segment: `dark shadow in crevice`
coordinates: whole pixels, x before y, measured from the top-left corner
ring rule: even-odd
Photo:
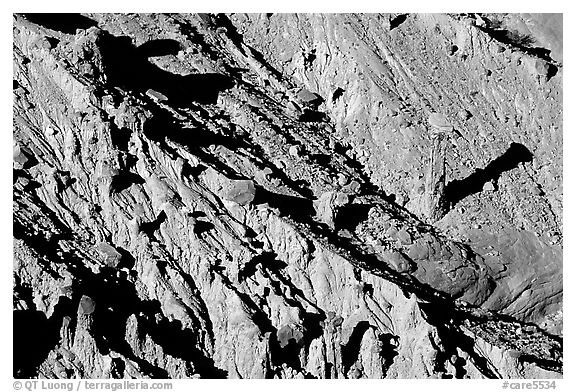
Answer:
[[[360,347],[362,339],[366,331],[371,327],[368,321],[361,321],[353,327],[353,331],[349,338],[347,343],[341,346],[342,363],[343,369],[343,373],[346,375],[350,369],[353,364],[358,360],[358,356],[360,351]]]
[[[374,295],[374,288],[372,284],[367,283],[363,283],[362,288],[362,293],[365,295],[370,297]]]
[[[217,27],[222,27],[226,29],[226,34],[244,56],[247,54],[244,51],[243,38],[231,21],[225,14],[220,13],[214,16],[214,22]]]
[[[118,268],[126,268],[130,270],[134,267],[136,261],[132,254],[129,251],[122,247],[118,246],[116,246],[116,250],[121,254],[121,259],[119,265],[118,263]]]
[[[26,161],[22,166],[22,170],[27,170],[37,165],[38,165],[39,162],[35,156],[27,149],[22,149],[20,153],[25,156],[27,160]]]
[[[173,55],[177,55],[182,48],[181,44],[175,40],[169,39],[157,39],[155,40],[147,41],[136,48],[137,53],[142,56],[147,57],[153,57]]]
[[[59,31],[66,34],[76,34],[76,29],[87,29],[97,25],[96,21],[77,13],[28,13],[24,15],[27,20],[31,22],[52,30]]]
[[[312,340],[314,339],[304,325],[303,335],[298,336],[292,326],[284,326],[278,330],[275,334],[270,336],[269,345],[270,359],[273,366],[279,370],[285,365],[295,370],[295,371],[304,373],[304,379],[310,379],[318,378],[305,370],[302,366],[301,360],[302,350],[307,351]],[[271,371],[265,378],[274,378],[274,371]],[[314,336],[319,337],[322,333],[320,331],[320,335],[316,334]],[[307,356],[306,351],[303,355]]]
[[[334,147],[334,152],[342,158],[346,166],[354,171],[361,181],[360,184],[361,188],[358,194],[368,194],[370,193],[389,202],[394,203],[394,201],[390,196],[386,194],[377,186],[373,183],[366,170],[363,164],[356,160],[350,157],[348,151],[352,150],[351,145],[346,145],[340,142],[336,141]],[[409,211],[398,205],[397,207],[414,217]]]
[[[275,68],[269,64],[264,57],[262,53],[247,45],[243,41],[243,36],[238,32],[236,28],[230,20],[225,14],[220,13],[215,16],[215,22],[217,26],[225,27],[227,31],[227,35],[242,53],[244,54],[244,48],[248,48],[252,56],[270,72],[277,78],[281,80],[283,79],[283,75]]]
[[[145,180],[139,175],[135,173],[124,171],[112,177],[111,187],[111,191],[115,193],[120,193],[124,190],[130,188],[134,184],[139,184],[141,185],[145,183]]]
[[[194,166],[191,166],[187,161],[183,163],[182,172],[182,177],[194,180],[195,182],[199,181],[200,175],[206,171],[207,167],[203,165],[199,164]]]
[[[520,363],[523,365],[526,363],[533,364],[537,364],[541,368],[550,371],[560,373],[562,372],[562,368],[561,364],[557,361],[543,359],[538,357],[534,355],[523,354],[519,356],[518,361]]]
[[[243,267],[238,274],[238,281],[242,282],[254,276],[259,266],[265,277],[269,279],[269,286],[277,296],[281,297],[292,307],[299,309],[299,313],[304,321],[304,326],[306,330],[305,339],[309,344],[313,338],[307,341],[306,337],[312,335],[317,338],[322,332],[319,321],[325,319],[324,312],[306,297],[303,291],[295,285],[290,277],[285,276],[282,272],[289,264],[279,259],[275,252],[264,252],[255,256],[247,263]],[[311,313],[306,311],[307,306],[302,304],[303,300],[307,305],[316,309],[319,313]],[[282,289],[282,285],[289,288],[288,292]],[[300,300],[294,298],[299,296]]]
[[[556,65],[549,63],[548,64],[548,72],[546,76],[547,79],[549,79],[553,77],[557,74],[558,70],[558,68]]]
[[[245,237],[251,240],[257,237],[259,235],[250,227],[246,227],[245,230]]]
[[[33,304],[29,310],[21,311],[14,311],[13,315],[14,361],[14,375],[18,378],[34,378],[38,376],[38,368],[44,361],[47,357],[50,351],[56,348],[60,342],[60,329],[63,317],[68,313],[71,308],[72,300],[62,295],[54,307],[51,317],[47,318],[43,312],[33,310],[35,306]],[[73,319],[70,325],[74,329],[75,322]]]
[[[396,28],[406,21],[408,14],[401,14],[396,16],[390,20],[390,30],[392,30]]]
[[[524,145],[517,143],[512,143],[505,153],[488,164],[485,169],[478,169],[469,176],[461,180],[455,180],[448,183],[445,189],[445,198],[449,206],[453,206],[460,201],[469,196],[482,191],[484,184],[491,181],[497,182],[499,178],[504,172],[509,171],[518,167],[520,163],[524,163],[532,161],[533,155]]]
[[[123,153],[125,154],[119,154],[120,162],[120,163],[125,170],[130,171],[135,169],[138,161],[138,157],[135,155],[128,152]]]
[[[51,221],[54,234],[48,239],[41,234],[22,224],[15,219],[14,223],[15,227],[14,234],[16,238],[20,238],[40,255],[39,260],[46,259],[54,263],[63,263],[71,275],[76,277],[67,289],[69,297],[61,296],[50,319],[44,322],[45,316],[40,315],[32,316],[33,321],[40,327],[40,331],[31,332],[32,324],[29,316],[15,317],[15,348],[22,344],[27,345],[22,340],[30,341],[44,355],[49,344],[51,350],[58,347],[60,327],[66,318],[69,322],[68,329],[74,333],[77,323],[76,318],[78,305],[83,295],[89,296],[96,304],[92,319],[90,335],[94,337],[98,351],[104,355],[112,350],[120,353],[137,364],[144,375],[156,378],[167,378],[168,375],[166,371],[136,356],[125,339],[127,318],[132,314],[138,314],[142,308],[132,282],[128,281],[126,272],[111,267],[101,267],[100,273],[95,273],[86,266],[86,261],[77,253],[63,250],[60,246],[62,240],[73,240],[74,236],[71,230],[60,222],[53,212],[46,207],[35,195],[33,201],[46,215]],[[37,366],[33,369],[28,366],[36,364],[27,358],[27,364],[22,368],[14,367],[14,374],[32,372],[31,376],[37,377]],[[120,249],[124,261],[130,262],[131,256],[127,256],[123,249]],[[34,336],[38,336],[43,340],[39,343],[35,344]],[[197,358],[196,361],[206,362],[205,358]],[[22,349],[22,353],[29,355],[28,350]],[[20,321],[24,321],[27,326],[20,326]],[[161,309],[157,308],[154,313],[161,313]],[[36,358],[41,361],[40,355]]]
[[[173,157],[178,156],[176,149],[167,144],[167,140],[183,148],[200,159],[229,178],[237,176],[237,174],[211,153],[204,150],[205,148],[213,145],[217,146],[221,145],[233,151],[242,148],[248,148],[246,142],[231,135],[226,135],[222,133],[216,133],[200,126],[196,127],[184,126],[175,121],[170,112],[163,109],[153,110],[154,116],[144,124],[144,132],[145,136],[158,143]],[[197,180],[200,173],[205,170],[205,166],[199,165],[195,169],[186,164],[183,168],[183,174],[190,175]]]
[[[299,121],[304,122],[327,122],[329,121],[329,117],[325,113],[313,110],[308,109],[304,109],[304,111],[299,117]]]
[[[61,193],[67,189],[72,185],[77,182],[77,179],[71,177],[71,175],[70,171],[57,170],[55,174],[56,174],[55,177],[57,189],[58,193]]]
[[[310,69],[312,66],[317,57],[316,55],[316,51],[317,50],[313,49],[311,51],[304,56],[304,68],[306,69]]]
[[[22,169],[13,169],[13,185],[17,183],[20,178],[27,179],[27,184],[22,186],[22,190],[25,192],[30,192],[42,187],[42,185],[37,181],[33,180],[29,173]],[[13,194],[14,201],[18,195]]]
[[[337,101],[343,94],[346,91],[338,86],[335,91],[333,93],[332,97],[332,101],[333,103]]]
[[[302,350],[302,346],[297,343],[294,339],[290,339],[286,345],[282,346],[276,342],[276,344],[270,344],[269,349],[272,362],[275,366],[280,366],[284,364],[297,371],[302,371],[302,365],[300,361],[300,351]]]
[[[334,219],[334,224],[336,229],[344,229],[352,231],[362,222],[368,219],[368,214],[373,205],[367,204],[348,204],[339,208]]]
[[[463,318],[468,318],[466,314],[457,313],[453,308],[448,306],[440,307],[432,303],[419,302],[419,306],[426,321],[430,324],[437,328],[438,334],[444,346],[442,349],[435,346],[438,352],[435,364],[435,370],[442,372],[446,371],[444,363],[450,359],[452,355],[458,356],[457,348],[468,354],[472,363],[482,374],[485,378],[500,378],[499,374],[495,373],[491,364],[485,357],[475,351],[476,344],[473,338],[462,333],[454,328],[453,325],[457,325],[463,322]],[[458,369],[457,365],[461,364],[456,362],[456,375],[464,377],[466,371],[463,367]],[[434,345],[433,339],[431,339],[432,345]]]
[[[28,225],[25,225],[17,219],[13,219],[13,235],[14,239],[20,239],[38,255],[44,255],[47,257],[38,257],[37,262],[43,272],[48,274],[56,280],[63,279],[59,272],[55,270],[52,264],[57,264],[62,262],[61,256],[57,254],[59,236],[56,233],[47,239],[40,233],[30,233]],[[32,204],[38,206],[38,204]]]
[[[305,346],[307,350],[314,339],[318,338],[323,335],[324,330],[322,324],[326,319],[326,315],[323,313],[317,313],[305,312],[301,314],[302,320],[302,325],[305,331],[304,338]]]
[[[127,152],[129,143],[132,133],[130,129],[125,127],[121,128],[114,126],[110,134],[113,147],[121,151]]]
[[[158,127],[153,131],[157,132],[161,129],[163,131],[165,136],[172,141],[184,146],[185,146],[192,151],[197,151],[198,148],[203,147],[207,147],[213,145],[223,145],[231,143],[225,136],[214,133],[204,128],[199,127],[197,128],[186,128],[180,127],[175,124],[172,127],[168,126],[163,129]],[[146,131],[149,135],[148,129],[151,129],[156,121],[150,121],[147,128],[145,125]],[[165,122],[164,124],[170,124]]]
[[[205,233],[210,231],[211,230],[215,228],[214,224],[208,221],[200,220],[196,220],[195,224],[194,225],[193,231],[196,235],[201,236]]]
[[[69,328],[72,332],[75,328],[77,309],[82,296],[86,295],[94,301],[95,306],[90,327],[90,335],[94,337],[99,353],[105,355],[111,351],[115,351],[137,363],[141,372],[146,376],[154,378],[168,378],[168,372],[164,369],[136,356],[126,338],[126,325],[128,318],[132,315],[137,315],[139,336],[149,335],[154,339],[159,328],[151,328],[147,321],[152,320],[162,328],[168,321],[162,315],[162,310],[158,301],[142,301],[137,294],[132,281],[128,279],[129,274],[116,268],[102,267],[99,273],[94,273],[84,265],[82,260],[71,254],[67,260],[73,268],[73,273],[76,278],[72,283],[71,292],[72,299],[62,297],[55,309],[52,317],[59,321],[66,317],[72,318]],[[221,371],[213,366],[210,359],[195,346],[189,348],[189,354],[182,359],[190,362],[186,366],[192,365],[196,373],[203,377],[221,376]],[[191,338],[187,335],[180,335],[168,327],[169,331],[161,330],[159,333],[169,339],[173,338],[173,345],[168,342],[163,341],[166,345],[163,350],[169,349],[171,355],[179,355],[178,351],[171,350],[177,341],[180,347],[184,347],[183,342],[191,345],[200,344],[198,337]],[[123,262],[133,260],[132,256],[122,248],[118,248],[123,256]],[[122,371],[121,363],[116,373],[120,375]],[[193,322],[198,323],[197,319],[190,315]]]
[[[150,237],[151,238],[153,238],[156,231],[160,229],[161,224],[167,219],[167,214],[163,211],[161,211],[157,218],[154,221],[142,223],[140,226],[140,231],[144,233]]]
[[[49,44],[51,49],[56,48],[60,41],[58,38],[52,37],[46,37],[46,39]]]
[[[126,339],[126,325],[128,318],[132,315],[136,315],[138,326],[138,336],[149,335],[155,343],[161,346],[165,353],[186,361],[188,366],[193,365],[195,373],[203,377],[211,378],[221,376],[221,371],[213,366],[213,362],[197,348],[201,343],[198,338],[191,330],[183,328],[179,321],[170,321],[163,316],[162,308],[157,300],[147,301],[142,301],[136,292],[133,285],[127,278],[127,274],[123,273],[118,274],[117,269],[107,268],[102,268],[99,274],[87,273],[76,285],[74,297],[77,305],[80,295],[88,295],[96,304],[91,327],[91,334],[95,339],[99,352],[104,355],[113,350],[122,354],[139,365],[141,371],[146,375],[156,378],[168,378],[168,372],[164,369],[136,356],[130,344]],[[200,322],[190,315],[193,323]]]
[[[13,311],[13,373],[14,378],[34,378],[38,376],[37,369],[46,358],[48,354],[58,343],[60,339],[59,331],[59,327],[53,318],[47,319],[45,314],[40,311],[29,309],[31,310],[17,310]]]
[[[324,324],[326,321],[326,314],[322,310],[318,308],[321,313],[302,312],[300,313],[302,320],[302,326],[304,329],[304,349],[306,353],[307,357],[310,351],[310,346],[313,341],[321,337],[324,333]]]
[[[324,371],[325,376],[326,374],[326,379],[330,379],[333,378],[334,366],[331,362],[326,362],[325,364]]]
[[[277,254],[274,252],[264,252],[255,256],[242,267],[238,273],[238,279],[240,283],[251,277],[256,273],[258,265],[265,269],[273,271],[284,269],[288,265],[282,261],[277,259]]]
[[[383,370],[385,375],[390,367],[393,363],[395,358],[399,354],[398,350],[400,337],[389,333],[379,334],[379,339],[381,347],[380,355],[383,361]]]
[[[257,187],[255,198],[253,202],[255,205],[267,203],[270,207],[278,209],[280,212],[281,216],[287,216],[298,222],[308,222],[315,214],[312,200],[304,198],[276,193],[271,192],[261,187]]]
[[[194,26],[187,21],[181,21],[175,18],[176,19],[172,19],[179,29],[182,34],[191,42],[199,47],[200,47],[200,52],[206,57],[212,60],[216,60],[220,57],[218,52],[214,51],[210,45],[206,41],[203,34],[199,32],[196,26]],[[212,26],[210,14],[198,14],[199,16],[204,15],[209,22],[205,27],[211,30]]]
[[[172,53],[181,46],[177,41],[164,39],[159,42],[150,41],[138,48],[134,46],[129,36],[116,37],[106,33],[99,40],[99,46],[101,51],[103,64],[107,74],[109,83],[133,91],[144,93],[149,89],[155,90],[165,95],[170,103],[179,106],[186,106],[193,102],[205,104],[213,104],[217,102],[218,94],[222,91],[233,87],[234,83],[230,77],[218,73],[192,74],[183,76],[166,71],[151,63],[148,59],[148,55],[158,55],[160,47],[167,47],[166,53]]]
[[[212,272],[220,277],[225,286],[236,294],[246,307],[246,310],[250,318],[259,330],[262,335],[264,335],[269,332],[276,333],[276,329],[267,315],[254,301],[249,295],[240,291],[230,280],[224,273],[225,268],[218,263],[212,267]]]
[[[216,367],[212,358],[210,358],[198,348],[198,334],[194,331],[184,327],[180,321],[176,320],[171,321],[166,318],[162,318],[158,321],[153,315],[159,312],[161,308],[159,302],[155,300],[142,303],[142,308],[148,310],[143,313],[147,316],[138,318],[142,325],[142,331],[150,335],[153,341],[161,347],[165,354],[184,360],[188,363],[192,364],[194,373],[198,374],[203,378],[214,379],[227,377],[227,372]]]
[[[207,218],[207,216],[205,212],[203,211],[197,210],[189,213],[190,216],[196,219],[203,218]]]
[[[241,79],[243,75],[249,72],[250,71],[248,68],[236,67],[230,67],[228,68],[227,69],[228,72],[233,78],[237,79]]]
[[[492,22],[492,24],[485,27],[478,26],[479,29],[484,32],[492,38],[497,41],[529,55],[537,57],[549,63],[555,62],[550,56],[551,50],[544,48],[531,46],[535,43],[535,39],[532,36],[515,31],[513,31],[501,28],[502,24]]]
[[[14,273],[13,296],[13,308],[16,309],[24,304],[26,309],[34,309],[35,307],[33,300],[33,295],[32,286],[26,282],[22,282],[22,278]]]
[[[125,367],[125,363],[122,359],[118,358],[112,358],[111,362],[110,371],[112,378],[119,379],[124,378],[125,371],[126,365]]]
[[[324,154],[318,153],[320,154],[313,154],[309,155],[309,159],[314,162],[321,166],[326,167],[330,165],[332,156],[328,154]]]

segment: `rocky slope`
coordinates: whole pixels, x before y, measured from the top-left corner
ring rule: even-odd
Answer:
[[[14,16],[14,373],[16,377],[253,378],[553,378],[562,376],[562,47],[555,22],[532,15],[407,15],[287,15],[31,14]]]

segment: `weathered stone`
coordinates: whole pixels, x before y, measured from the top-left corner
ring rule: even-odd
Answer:
[[[352,180],[349,184],[345,185],[342,189],[343,192],[346,192],[352,194],[357,194],[360,192],[361,186],[359,182],[355,180]]]
[[[431,127],[438,130],[443,132],[447,132],[451,131],[453,127],[452,126],[445,116],[439,113],[431,113],[428,118],[428,122]]]
[[[15,169],[23,169],[28,162],[30,161],[28,155],[24,150],[24,149],[17,145],[13,149],[13,165]]]
[[[93,299],[85,295],[83,295],[80,300],[78,311],[79,315],[90,315],[95,311],[95,307],[96,305]]]
[[[225,187],[223,191],[223,197],[227,200],[232,201],[236,203],[241,205],[245,205],[250,203],[254,200],[255,194],[255,188],[253,180],[231,180]]]
[[[333,229],[335,228],[335,224],[334,220],[337,212],[340,207],[344,206],[349,203],[349,198],[347,194],[341,192],[335,191],[330,191],[321,195],[319,199],[314,201],[314,206],[317,215],[319,219]]]
[[[410,261],[405,255],[398,251],[385,251],[377,254],[378,258],[383,261],[387,263],[390,267],[398,272],[403,273],[409,272],[412,268]]]
[[[150,89],[149,88],[146,92],[147,95],[157,102],[164,102],[168,101],[168,98],[163,94],[157,91]]]
[[[332,325],[335,327],[341,326],[344,320],[341,316],[337,316],[332,319]]]
[[[277,337],[279,343],[281,347],[286,347],[292,340],[296,345],[302,346],[304,342],[304,335],[299,326],[291,325],[284,325],[278,330]]]
[[[205,178],[215,193],[224,200],[234,202],[240,205],[246,205],[251,203],[254,199],[256,191],[255,185],[253,180],[241,179],[230,179],[218,172],[212,169],[206,171]]]
[[[307,104],[312,104],[317,102],[321,100],[322,98],[317,94],[310,91],[306,89],[302,89],[298,92],[297,96],[300,101]]]
[[[418,239],[409,249],[407,254],[410,259],[415,260],[422,260],[427,258],[430,252],[429,246],[424,239]]]
[[[490,182],[486,182],[483,186],[483,191],[488,192],[492,192],[496,189],[495,188],[493,183],[489,181]]]
[[[300,147],[295,145],[294,145],[289,148],[289,153],[291,156],[298,157],[300,154]]]
[[[348,180],[344,175],[340,173],[337,177],[337,181],[340,186],[343,186],[347,184]]]
[[[412,244],[412,238],[410,234],[405,230],[401,230],[396,234],[397,238],[403,246],[404,245],[408,245]]]
[[[122,254],[117,251],[114,247],[104,242],[100,242],[96,247],[98,251],[102,258],[103,264],[109,267],[115,268],[119,265],[122,260]]]
[[[550,66],[547,62],[543,60],[538,58],[539,59],[535,59],[534,64],[534,69],[537,75],[543,76],[546,77],[549,75],[550,70]]]

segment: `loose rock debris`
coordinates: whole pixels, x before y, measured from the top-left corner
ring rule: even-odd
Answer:
[[[531,14],[82,14],[14,14],[13,19],[13,71],[14,377],[28,378],[562,378],[562,58],[558,16]]]

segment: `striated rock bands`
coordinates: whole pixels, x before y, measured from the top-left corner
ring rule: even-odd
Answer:
[[[562,53],[556,18],[534,14],[305,14],[30,14],[13,16],[13,80],[14,377],[29,378],[552,378],[562,377]]]

